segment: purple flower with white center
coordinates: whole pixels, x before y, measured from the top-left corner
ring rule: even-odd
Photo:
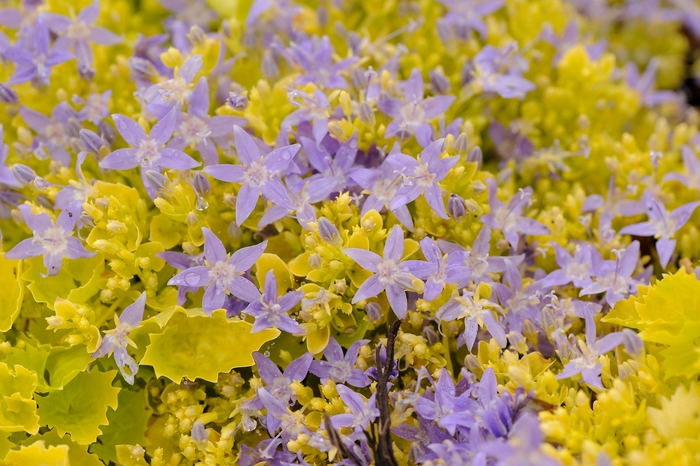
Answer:
[[[590,304],[583,309],[585,323],[586,341],[579,339],[578,344],[580,350],[574,346],[570,348],[577,357],[569,360],[561,373],[556,376],[557,379],[564,379],[572,377],[580,373],[584,382],[590,386],[599,390],[604,390],[601,380],[602,365],[599,361],[599,357],[623,344],[630,355],[638,355],[643,347],[643,343],[634,331],[626,329],[620,332],[609,333],[598,340],[596,336],[595,315],[595,307]]]
[[[482,221],[491,228],[501,230],[505,238],[514,250],[517,249],[520,237],[518,233],[529,235],[547,235],[551,233],[549,229],[538,221],[522,215],[524,209],[529,206],[532,198],[532,189],[529,187],[522,189],[511,199],[507,205],[498,199],[497,194],[497,185],[494,179],[490,178],[486,180],[489,188],[489,205],[492,212],[482,217]]]
[[[586,213],[595,211],[601,209],[598,228],[601,235],[605,241],[610,241],[615,237],[615,232],[612,226],[612,220],[619,215],[626,216],[631,216],[643,213],[645,210],[645,203],[637,200],[624,199],[624,195],[616,188],[615,175],[611,175],[608,190],[607,197],[603,197],[602,195],[594,194],[587,196],[582,207],[582,212]]]
[[[209,116],[210,99],[209,94],[209,86],[206,78],[201,77],[193,91],[188,105],[186,114],[180,113],[178,119],[177,133],[172,142],[171,147],[183,149],[187,147],[194,147],[200,154],[206,166],[218,163],[219,159],[216,142],[216,138],[221,138],[231,133],[234,125],[245,125],[246,119],[233,116]]]
[[[146,298],[146,294],[144,291],[136,301],[124,309],[120,316],[114,315],[115,328],[111,330],[107,330],[101,344],[93,354],[92,358],[99,358],[113,353],[116,362],[123,377],[128,383],[133,385],[135,375],[139,369],[138,365],[128,353],[127,346],[137,347],[135,343],[129,338],[129,333],[138,327],[142,321],[145,308]]]
[[[168,10],[173,13],[178,20],[184,22],[188,30],[190,25],[197,25],[204,28],[208,27],[212,21],[216,20],[218,16],[216,12],[212,10],[204,0],[157,0],[161,5]]]
[[[70,154],[66,149],[70,141],[71,136],[68,125],[70,119],[77,116],[74,110],[68,106],[67,102],[60,102],[52,111],[49,117],[23,106],[20,107],[20,114],[28,126],[37,133],[38,136],[34,138],[30,149],[35,156],[41,160],[49,157],[67,167],[70,163]]]
[[[83,173],[82,166],[88,154],[85,150],[78,154],[75,168],[78,180],[69,180],[70,185],[61,188],[54,198],[54,204],[56,209],[65,209],[77,201],[78,209],[78,216],[82,211],[82,203],[92,194],[93,188],[92,181],[88,182]]]
[[[313,97],[304,92],[297,90],[290,91],[288,95],[293,105],[301,107],[285,117],[280,127],[292,127],[297,126],[303,122],[309,122],[312,126],[312,131],[316,145],[320,145],[322,140],[328,133],[328,125],[330,116],[331,108],[325,93],[319,89],[314,89],[313,93]]]
[[[311,83],[324,88],[335,89],[347,89],[347,81],[339,74],[354,64],[359,58],[353,57],[333,63],[333,48],[328,37],[324,35],[320,40],[317,38],[307,39],[299,43],[294,42],[283,52],[286,59],[292,64],[299,66],[304,73],[296,79],[296,83],[301,85]]]
[[[170,139],[176,127],[177,117],[177,111],[173,109],[153,127],[149,135],[146,135],[144,129],[135,121],[123,115],[117,114],[112,115],[119,132],[131,148],[118,149],[103,159],[99,164],[101,168],[117,170],[126,170],[141,166],[141,174],[144,185],[153,199],[158,191],[147,179],[146,172],[152,170],[160,172],[162,168],[181,170],[188,170],[196,167],[201,164],[182,151],[164,146]]]
[[[484,224],[469,251],[460,245],[442,240],[438,240],[438,244],[443,252],[448,254],[448,260],[449,264],[458,263],[468,267],[472,271],[471,278],[477,283],[483,281],[488,282],[492,281],[490,273],[500,273],[506,271],[506,261],[510,261],[517,266],[524,260],[524,255],[503,257],[497,256],[490,256],[490,248],[491,230],[489,226]],[[451,254],[458,251],[460,254]]]
[[[107,46],[117,44],[123,39],[107,29],[93,25],[99,16],[100,8],[100,0],[96,0],[81,11],[75,19],[53,13],[46,13],[48,28],[59,36],[54,45],[56,48],[74,52],[77,61],[79,73],[83,77],[92,77],[95,72],[93,65],[93,54],[90,43]]]
[[[255,263],[263,253],[267,245],[266,241],[256,245],[239,249],[231,255],[228,255],[222,242],[209,228],[202,228],[205,239],[204,246],[205,264],[191,267],[179,273],[169,280],[168,285],[184,285],[190,287],[205,287],[205,291],[202,302],[203,309],[209,313],[222,307],[226,300],[227,295],[232,295],[248,303],[260,300],[260,294],[256,286],[249,280],[243,276]]]
[[[211,165],[202,170],[215,178],[222,181],[241,184],[236,201],[236,223],[239,227],[250,215],[255,208],[261,194],[275,205],[279,205],[291,210],[295,209],[284,185],[279,178],[281,174],[289,165],[293,158],[299,150],[300,145],[296,144],[278,148],[262,156],[253,138],[240,127],[236,125],[234,129],[236,149],[242,165],[221,164]]]
[[[539,322],[540,314],[539,305],[541,301],[542,287],[541,282],[535,281],[524,287],[522,274],[511,260],[506,259],[506,269],[503,275],[503,283],[493,283],[492,287],[497,294],[500,302],[508,311],[506,316],[511,330],[521,332],[523,321]]]
[[[627,248],[620,250],[612,250],[616,256],[616,260],[603,260],[599,252],[594,249],[591,250],[592,256],[592,270],[591,275],[595,278],[594,282],[580,290],[580,296],[590,295],[605,292],[605,300],[613,309],[617,302],[627,297],[634,292],[638,283],[632,276],[636,268],[640,246],[638,241],[633,241]]]
[[[180,68],[175,68],[173,78],[167,80],[149,87],[146,91],[145,98],[148,103],[147,110],[160,119],[164,118],[173,108],[180,110],[185,103],[189,102],[194,86],[192,82],[202,66],[202,55],[193,55],[186,60]]]
[[[485,46],[474,58],[471,71],[471,83],[485,93],[495,93],[506,99],[513,98],[521,99],[529,92],[536,88],[535,84],[521,76],[528,69],[527,61],[517,55],[517,43],[513,42],[501,48],[497,48],[490,45]]]
[[[656,238],[656,247],[661,266],[665,268],[675,252],[676,241],[673,237],[678,230],[686,224],[698,206],[700,206],[700,201],[691,202],[677,208],[669,212],[665,207],[662,202],[651,193],[647,192],[644,197],[646,198],[647,214],[650,220],[626,226],[620,230],[620,234],[628,234],[641,237],[652,236]]]
[[[306,433],[310,433],[308,429],[304,424],[305,419],[303,413],[299,410],[291,410],[288,404],[284,404],[279,401],[265,388],[261,388],[257,393],[263,405],[267,409],[266,422],[267,428],[270,435],[274,437],[276,430],[281,429],[281,436],[284,443],[286,443],[297,438],[299,434]]]
[[[24,259],[43,255],[44,261],[48,276],[57,275],[61,270],[64,257],[71,259],[88,258],[94,256],[95,252],[87,251],[78,238],[72,236],[77,217],[72,211],[76,210],[71,206],[61,211],[55,223],[45,213],[33,214],[30,205],[22,204],[19,208],[27,225],[33,231],[33,237],[23,240],[4,255],[6,259]]]
[[[17,64],[15,71],[7,84],[19,84],[36,79],[36,81],[42,85],[48,86],[50,80],[51,68],[74,57],[71,53],[61,49],[55,45],[51,47],[49,31],[44,19],[40,16],[36,21],[35,26],[32,32],[34,42],[24,41],[18,45],[5,48],[2,53],[5,58]]]
[[[290,386],[295,381],[301,382],[305,379],[309,371],[310,366],[313,360],[311,353],[307,353],[289,363],[283,374],[279,369],[277,365],[267,357],[257,351],[252,354],[255,361],[255,365],[259,375],[266,385],[266,390],[276,399],[283,404],[287,404],[294,403],[296,400]],[[254,400],[246,403],[244,409],[262,409],[264,406],[257,396]]]
[[[10,187],[20,188],[23,184],[19,182],[8,165],[6,160],[9,152],[8,145],[4,143],[4,129],[2,124],[0,124],[0,184]]]
[[[436,316],[440,321],[451,321],[459,319],[464,319],[465,328],[464,333],[464,340],[470,352],[473,348],[479,328],[485,328],[497,342],[501,348],[505,348],[507,344],[506,334],[501,324],[494,315],[494,311],[504,312],[500,306],[486,299],[478,297],[475,298],[474,293],[464,290],[461,296],[457,296],[452,298],[437,311]]]
[[[255,333],[268,328],[276,328],[292,334],[301,334],[305,332],[298,323],[287,314],[293,308],[300,302],[303,297],[303,291],[299,290],[293,291],[278,297],[278,286],[276,277],[273,271],[269,270],[266,276],[264,290],[259,300],[250,303],[244,312],[254,317],[255,319],[251,332]]]
[[[165,251],[157,254],[155,256],[165,260],[167,264],[179,271],[182,271],[197,266],[204,265],[204,255],[203,253],[193,256],[182,253],[171,251]],[[191,287],[183,285],[178,288],[178,305],[182,306],[186,301],[186,293],[190,292],[195,293],[198,287]]]
[[[466,266],[454,260],[454,256],[461,254],[457,251],[452,253],[453,258],[443,254],[437,244],[433,239],[427,237],[420,241],[421,250],[428,261],[416,260],[405,261],[404,263],[410,272],[419,279],[425,280],[425,285],[423,295],[423,299],[429,301],[435,300],[442,292],[446,284],[453,284],[464,283],[468,281],[471,275],[471,270]]]
[[[344,355],[341,347],[335,339],[331,337],[324,351],[326,361],[312,361],[310,368],[310,372],[316,375],[321,379],[322,383],[326,383],[327,380],[332,379],[337,383],[344,383],[360,388],[365,387],[371,383],[368,377],[361,369],[355,367],[360,348],[369,342],[369,340],[359,340],[353,343],[348,349],[347,353]]]
[[[325,178],[336,180],[333,188],[333,192],[342,192],[347,185],[351,186],[354,184],[352,176],[356,168],[353,167],[358,149],[358,140],[356,132],[350,139],[338,146],[333,157],[331,155],[324,146],[319,146],[309,139],[302,136],[299,140],[307,155],[310,164],[317,173],[312,175],[311,179]]]
[[[671,172],[665,175],[663,179],[665,181],[673,180],[677,181],[689,188],[700,191],[700,162],[694,150],[687,145],[682,145],[681,150],[682,160],[687,172],[687,175],[675,172]]]
[[[519,163],[534,153],[534,147],[529,138],[510,127],[507,128],[497,121],[493,120],[488,127],[489,136],[495,144],[498,156],[505,160],[514,160]]]
[[[0,26],[12,29],[20,29],[20,39],[25,39],[25,35],[30,35],[35,25],[36,20],[39,15],[39,7],[43,5],[43,1],[31,0],[22,0],[19,4],[19,8],[0,8]]]
[[[265,212],[258,223],[258,227],[261,228],[269,224],[279,220],[295,212],[295,216],[300,225],[305,229],[309,229],[308,223],[316,222],[317,218],[313,204],[326,199],[335,190],[337,182],[335,178],[318,178],[314,179],[301,179],[287,190],[293,209],[288,208],[281,205],[272,204],[269,209]]]
[[[409,231],[413,231],[414,227],[413,219],[406,205],[401,205],[394,208],[390,208],[391,201],[395,198],[397,192],[401,184],[402,177],[392,164],[385,160],[378,168],[356,168],[350,176],[359,185],[366,191],[370,193],[363,203],[361,214],[363,216],[373,209],[379,212],[389,210]]]
[[[424,83],[420,71],[416,68],[412,72],[408,79],[402,83],[402,89],[403,99],[397,98],[390,98],[379,100],[376,105],[380,110],[394,119],[386,128],[385,137],[388,138],[397,135],[402,139],[412,134],[423,148],[430,144],[434,136],[434,131],[429,121],[442,115],[454,101],[455,96],[436,96],[424,99]]]
[[[377,254],[367,250],[356,248],[345,248],[344,253],[353,259],[362,267],[374,273],[362,284],[353,298],[352,304],[376,296],[384,290],[392,309],[398,318],[403,319],[406,315],[408,307],[406,291],[415,289],[414,282],[417,278],[408,271],[406,265],[401,263],[404,251],[404,241],[403,232],[400,226],[396,225],[390,232],[385,245],[383,258]]]
[[[429,145],[415,158],[399,153],[392,154],[385,160],[402,174],[402,183],[390,205],[392,211],[413,201],[422,195],[436,214],[445,220],[449,219],[446,210],[441,187],[438,183],[445,178],[449,170],[454,167],[459,160],[458,156],[439,158],[442,150],[444,139],[439,139]]]
[[[508,442],[504,439],[497,439],[480,446],[479,451],[497,460],[496,465],[501,466],[511,465],[534,466],[559,466],[559,462],[543,452],[542,447],[544,440],[537,417],[531,413],[527,413],[516,421],[508,437]]]
[[[590,277],[591,257],[591,246],[585,243],[579,244],[575,244],[575,252],[573,256],[564,248],[558,244],[554,243],[553,246],[555,250],[557,264],[561,268],[548,274],[540,283],[543,288],[566,285],[573,282],[574,286],[578,288],[582,288],[590,284],[592,281]]]
[[[83,106],[83,108],[79,110],[77,115],[79,120],[92,122],[96,126],[110,115],[109,108],[109,104],[112,94],[112,90],[108,90],[101,93],[92,93],[87,96],[87,100],[83,100],[80,96],[76,95],[73,96],[72,101],[74,104]]]
[[[237,461],[238,466],[256,466],[262,463],[268,466],[288,466],[293,464],[297,457],[292,452],[285,450],[277,450],[282,443],[282,439],[278,437],[263,440],[258,443],[254,449],[244,444],[241,445],[241,454]]]
[[[432,421],[436,421],[439,426],[445,428],[451,435],[455,435],[458,427],[470,428],[476,421],[472,414],[478,406],[476,402],[470,398],[468,390],[457,395],[455,386],[452,378],[444,367],[437,382],[433,382],[433,390],[432,397],[422,396],[417,399],[414,406],[416,412],[425,419]]]
[[[353,427],[353,432],[349,437],[354,440],[364,438],[364,431],[368,429],[370,423],[380,416],[379,410],[376,405],[376,391],[366,402],[362,396],[356,393],[351,389],[343,385],[337,385],[336,389],[345,406],[350,409],[350,413],[339,414],[331,417],[331,423],[335,428],[346,427]]]
[[[669,102],[674,102],[681,103],[682,101],[679,95],[675,92],[667,90],[655,90],[656,82],[656,75],[659,67],[658,60],[653,58],[648,63],[644,71],[641,75],[635,63],[628,63],[626,67],[626,80],[628,85],[639,93],[645,106],[652,107]]]
[[[487,34],[487,28],[485,23],[483,17],[491,14],[503,7],[505,1],[501,0],[437,0],[448,9],[448,13],[442,18],[444,22],[450,26],[454,27],[455,32],[460,39],[468,39],[471,31],[476,30],[482,38],[486,38]]]

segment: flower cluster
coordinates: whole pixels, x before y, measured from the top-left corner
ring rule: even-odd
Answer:
[[[0,464],[171,465],[585,465],[700,464],[700,97],[700,4],[692,0],[403,0],[399,1],[215,0],[8,0],[0,5],[0,275],[4,288],[0,302]]]

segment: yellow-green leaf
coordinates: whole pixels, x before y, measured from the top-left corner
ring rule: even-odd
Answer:
[[[280,332],[276,329],[267,329],[257,333],[251,333],[252,325],[244,321],[227,319],[223,310],[215,311],[211,317],[199,310],[180,311],[172,314],[162,333],[152,335],[141,364],[152,365],[157,376],[165,376],[178,383],[183,377],[193,380],[199,378],[213,382],[217,381],[219,372],[228,372],[234,368],[251,366],[254,362],[251,354],[260,348],[264,343],[277,337]]]
[[[36,404],[33,397],[37,379],[35,374],[30,372],[27,368],[18,365],[11,369],[4,361],[0,366],[0,431],[9,432],[18,432],[25,431],[32,434],[36,434],[39,428]]]
[[[4,254],[0,254],[0,281],[3,285],[3,291],[0,295],[0,332],[7,332],[12,326],[19,313],[24,295],[24,289],[22,280],[20,279],[22,272],[22,261],[5,259]]]
[[[43,441],[47,447],[54,446],[66,446],[69,448],[68,453],[68,457],[70,465],[91,466],[104,466],[98,456],[88,452],[87,447],[76,443],[67,435],[61,437],[54,428],[45,434],[32,436],[23,443],[25,445],[30,445],[38,441]]]
[[[277,255],[267,253],[263,253],[256,263],[257,270],[256,275],[261,288],[264,292],[264,284],[266,275],[269,270],[273,270],[276,277],[279,293],[283,293],[287,290],[291,288],[294,281],[293,277],[286,263]]]
[[[26,466],[30,465],[51,466],[69,466],[69,447],[65,445],[52,446],[46,447],[44,440],[39,440],[28,446],[23,446],[18,450],[12,450],[7,453],[4,460],[8,466]]]
[[[38,412],[42,425],[56,428],[58,434],[62,436],[69,432],[74,441],[83,445],[93,443],[102,432],[99,426],[108,424],[107,411],[108,407],[117,408],[119,388],[111,385],[117,371],[100,372],[94,370],[90,372],[81,372],[60,391],[53,391],[48,396],[38,399]]]
[[[110,410],[107,415],[109,421],[108,425],[102,427],[103,434],[98,438],[98,442],[91,446],[91,452],[95,453],[106,462],[112,461],[117,463],[116,445],[146,445],[147,441],[145,435],[152,412],[148,406],[146,399],[146,394],[142,391],[137,392],[124,389],[118,394],[118,407],[116,411]]]

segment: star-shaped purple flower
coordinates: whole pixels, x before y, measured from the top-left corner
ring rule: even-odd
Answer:
[[[580,292],[580,296],[590,295],[605,292],[605,300],[613,308],[618,301],[626,298],[631,293],[635,290],[638,283],[632,276],[636,267],[639,256],[639,252],[640,246],[638,241],[633,241],[627,248],[620,250],[612,250],[616,256],[616,260],[603,260],[598,250],[592,249],[592,270],[591,274],[595,279],[591,284],[583,288]]]
[[[454,260],[454,256],[459,255],[460,251],[451,253],[453,257],[449,255],[444,255],[435,241],[427,237],[420,241],[421,250],[428,261],[416,260],[410,260],[404,262],[410,272],[416,277],[426,281],[423,294],[423,299],[429,301],[435,300],[442,292],[446,284],[451,284],[466,283],[469,279],[471,275],[471,269],[458,261]]]
[[[255,318],[255,322],[251,331],[253,333],[269,328],[276,328],[292,334],[300,334],[304,332],[300,325],[294,320],[287,313],[299,303],[303,297],[303,291],[299,290],[289,292],[282,296],[278,296],[278,286],[276,277],[273,271],[269,270],[266,276],[264,290],[259,300],[251,302],[244,311]]]
[[[183,285],[191,287],[202,287],[206,288],[202,302],[203,309],[209,313],[222,307],[226,300],[227,295],[232,295],[246,302],[252,302],[260,300],[260,294],[256,286],[249,280],[243,276],[255,263],[263,253],[267,245],[266,241],[254,246],[241,248],[229,256],[221,240],[208,228],[202,229],[205,238],[204,247],[205,264],[189,268],[179,273],[169,280],[168,285]]]
[[[344,355],[341,347],[335,339],[331,337],[324,351],[326,361],[312,361],[310,368],[310,372],[318,376],[324,384],[328,379],[332,379],[337,383],[345,383],[357,387],[364,387],[370,384],[368,376],[360,369],[355,367],[360,347],[368,343],[370,340],[359,340],[353,343],[348,349],[347,353]]]

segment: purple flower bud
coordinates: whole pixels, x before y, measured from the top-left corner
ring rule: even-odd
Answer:
[[[448,43],[451,39],[452,35],[452,31],[450,26],[442,17],[436,21],[436,27],[438,35],[443,43]]]
[[[105,144],[109,149],[109,144],[113,144],[115,142],[116,136],[114,128],[104,120],[98,124],[98,134],[105,140]]]
[[[159,75],[153,64],[149,61],[143,58],[137,57],[132,57],[128,60],[128,64],[130,68],[132,77],[137,80],[149,80],[153,77]]]
[[[70,117],[67,122],[67,129],[70,136],[75,137],[79,137],[79,134],[82,128],[82,126],[80,122],[77,118],[71,117]]]
[[[210,183],[205,175],[201,172],[196,172],[194,175],[193,186],[196,192],[201,196],[206,195],[210,191],[211,187]]]
[[[198,25],[193,25],[190,29],[187,35],[188,39],[192,46],[196,46],[199,44],[204,44],[206,40],[206,34]]]
[[[231,92],[229,96],[226,100],[226,103],[230,106],[235,109],[244,109],[248,104],[248,99],[246,95],[242,95],[234,92]]]
[[[30,167],[26,165],[22,164],[14,164],[12,167],[12,171],[17,180],[24,184],[29,184],[37,178],[36,172]]]
[[[82,142],[86,150],[92,153],[99,155],[101,147],[106,146],[106,142],[96,133],[88,129],[81,129],[79,132],[80,139]]]
[[[448,201],[448,211],[452,217],[456,220],[460,219],[466,215],[466,209],[464,199],[458,195],[453,193],[450,197]]]
[[[376,122],[376,120],[374,112],[371,106],[366,102],[361,102],[359,106],[359,113],[361,121],[373,127]]]
[[[469,142],[467,134],[462,132],[458,136],[455,142],[455,149],[457,153],[462,154],[466,154],[469,146]]]
[[[202,422],[197,421],[192,425],[191,435],[192,439],[200,446],[205,445],[208,439],[208,435],[206,431]]]
[[[9,87],[4,84],[0,83],[0,102],[7,104],[16,104],[18,101],[18,96],[15,91],[14,91]]]
[[[335,242],[340,239],[340,235],[338,229],[325,217],[321,217],[318,221],[318,228],[320,236],[325,240],[331,242]]]
[[[466,159],[470,162],[476,162],[478,166],[480,168],[483,162],[483,154],[481,148],[478,146],[472,149],[469,153]]]
[[[430,81],[432,90],[436,94],[446,94],[450,88],[450,84],[447,78],[441,72],[434,70],[430,70]]]
[[[146,177],[151,185],[155,188],[167,191],[166,182],[170,182],[168,178],[157,171],[153,170],[146,170]]]
[[[43,178],[39,176],[36,176],[33,181],[34,183],[35,188],[42,191],[47,189],[52,185],[48,181]]]
[[[275,79],[280,76],[280,71],[275,59],[272,54],[268,50],[263,54],[262,63],[262,72],[265,77],[269,79]]]
[[[351,79],[352,83],[355,88],[360,89],[366,87],[368,83],[367,77],[364,69],[357,67],[352,69],[351,74]]]
[[[423,338],[427,341],[430,346],[432,346],[439,342],[439,336],[435,329],[429,325],[423,328],[421,333]]]
[[[371,322],[376,323],[380,321],[382,316],[382,309],[381,305],[375,302],[370,302],[365,306],[365,310]]]

